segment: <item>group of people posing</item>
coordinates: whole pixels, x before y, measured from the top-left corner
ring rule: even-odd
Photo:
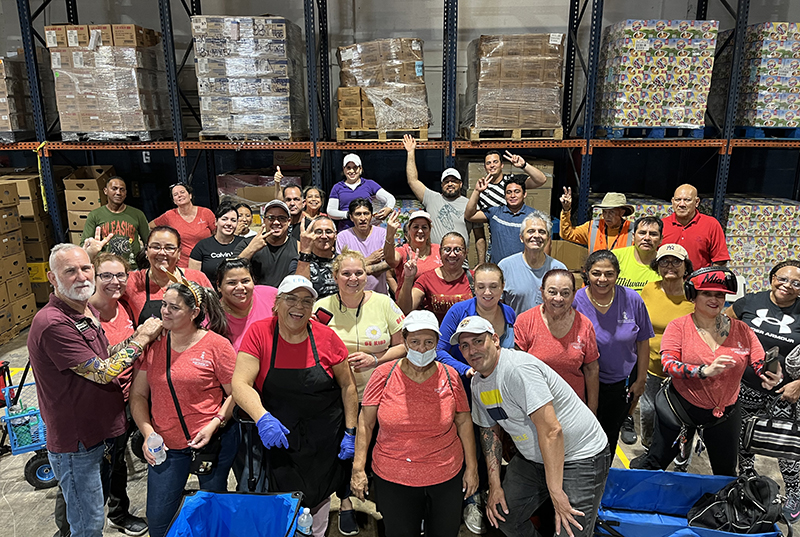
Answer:
[[[561,236],[590,248],[579,278],[550,254],[552,227],[550,216],[524,205],[525,190],[543,185],[547,177],[517,154],[486,154],[486,173],[469,199],[461,195],[463,183],[457,169],[442,172],[440,193],[427,187],[417,176],[414,139],[406,137],[408,184],[424,206],[401,225],[391,194],[363,177],[358,155],[344,157],[344,180],[334,186],[327,204],[320,188],[284,187],[262,210],[262,228],[250,231],[251,208],[222,202],[215,213],[193,205],[190,186],[171,186],[175,209],[149,223],[126,224],[125,180],[112,177],[106,188],[109,202],[87,226],[82,246],[59,244],[52,249],[48,277],[56,290],[34,320],[27,341],[42,413],[48,428],[48,453],[61,489],[56,508],[60,535],[101,536],[108,498],[110,523],[130,535],[165,536],[190,474],[197,474],[202,490],[225,491],[232,474],[240,491],[300,491],[313,517],[313,535],[325,535],[332,494],[339,498],[338,530],[345,536],[359,533],[352,497],[375,500],[389,536],[456,536],[462,521],[476,534],[491,524],[510,536],[538,535],[530,516],[549,500],[554,506],[556,531],[589,537],[621,430],[633,429],[633,408],[640,403],[639,437],[648,451],[631,466],[661,470],[687,456],[694,432],[706,446],[714,473],[732,475],[753,466],[753,456],[738,448],[742,417],[764,411],[793,416],[800,389],[800,322],[800,261],[787,260],[773,267],[770,291],[745,295],[726,309],[726,296],[737,293],[737,277],[724,267],[728,252],[718,221],[697,212],[698,192],[688,184],[676,189],[671,216],[628,218],[634,212],[622,194],[609,193],[599,205],[603,217],[574,228],[570,222],[571,191],[562,195]],[[166,458],[145,449],[148,466],[147,521],[130,514],[123,453],[129,433],[138,427],[145,439],[156,433],[164,439]],[[654,395],[664,388],[692,420],[688,431],[658,417]],[[800,465],[780,460],[790,510],[800,512]],[[779,367],[766,369],[764,348],[779,346]],[[470,269],[465,261],[470,240],[475,242],[479,263]],[[523,176],[503,175],[503,159],[525,172]]]

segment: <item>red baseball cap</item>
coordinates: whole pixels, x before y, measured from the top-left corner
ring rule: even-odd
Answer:
[[[719,269],[717,270],[704,270],[699,274],[691,276],[689,280],[693,284],[695,289],[699,291],[719,291],[730,294],[736,293],[736,289],[730,289],[729,284],[731,274],[727,271]]]

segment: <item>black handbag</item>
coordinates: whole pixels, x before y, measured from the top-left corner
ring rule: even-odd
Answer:
[[[206,445],[198,449],[191,448],[191,460],[189,472],[196,475],[207,475],[211,473],[217,465],[222,445],[222,439],[219,429],[212,437]],[[171,343],[170,334],[168,334],[166,345],[167,350],[166,373],[167,381],[183,432],[188,443],[192,440],[185,422],[176,393],[171,378]]]
[[[800,460],[800,426],[796,419],[786,419],[774,417],[774,410],[780,398],[778,396],[766,410],[766,415],[756,415],[745,420],[742,446],[745,451],[756,454],[793,460]],[[797,417],[797,403],[791,405],[792,411],[792,416]]]

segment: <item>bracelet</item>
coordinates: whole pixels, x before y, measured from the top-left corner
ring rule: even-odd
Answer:
[[[221,429],[225,426],[227,422],[224,416],[225,415],[219,414],[213,417],[220,420],[220,424],[219,428]]]
[[[356,428],[354,427],[350,427],[352,428],[347,428],[345,429],[345,433],[349,434],[354,436],[356,433]]]
[[[706,366],[705,365],[701,365],[698,371],[698,375],[700,379],[705,379],[708,377],[707,376],[704,371],[704,370]]]
[[[128,346],[132,346],[137,348],[138,350],[138,354],[140,355],[143,353],[144,349],[142,345],[137,342],[133,340],[129,341]]]
[[[379,366],[378,365],[378,359],[376,355],[375,354],[371,354],[371,355],[375,360],[375,367]]]
[[[394,241],[391,241],[387,239],[386,241],[385,239],[385,244],[391,245],[394,246]]]
[[[307,253],[301,252],[299,254],[299,261],[302,262],[311,263],[313,258],[311,253]]]

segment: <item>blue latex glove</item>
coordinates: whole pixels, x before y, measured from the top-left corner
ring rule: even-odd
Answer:
[[[270,448],[280,446],[288,449],[288,441],[285,435],[290,432],[282,423],[268,412],[258,420],[257,425],[260,437],[265,447]]]
[[[353,459],[355,451],[355,436],[346,432],[341,442],[340,451],[338,455],[338,459],[344,460]]]

